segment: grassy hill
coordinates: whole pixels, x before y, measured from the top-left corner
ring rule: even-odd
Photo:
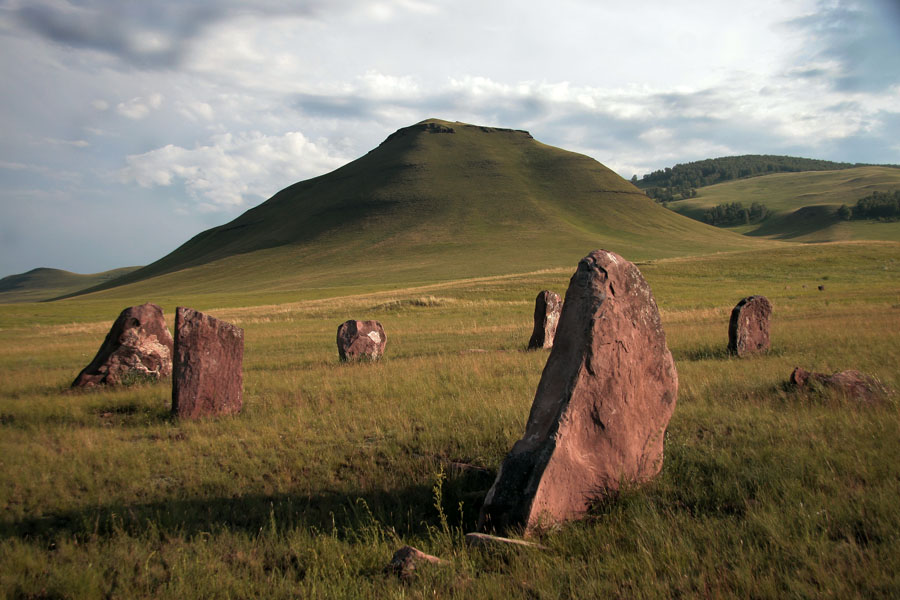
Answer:
[[[671,168],[661,169],[645,175],[639,180],[635,180],[635,184],[646,191],[649,196],[660,201],[671,201],[677,199],[693,197],[698,188],[728,181],[785,172],[828,171],[865,166],[877,166],[857,163],[842,163],[816,159],[776,155],[742,155],[715,158],[675,165]]]
[[[35,302],[55,297],[107,282],[138,269],[140,267],[125,267],[108,271],[92,274],[80,274],[58,269],[46,268],[37,268],[27,272],[8,276],[0,279],[0,303]]]
[[[97,286],[93,291],[133,284],[107,293],[124,298],[142,297],[174,290],[181,294],[228,293],[246,295],[279,293],[311,295],[377,288],[530,271],[561,266],[597,247],[612,249],[634,260],[759,247],[762,243],[687,219],[657,205],[627,181],[591,158],[537,142],[526,132],[430,120],[397,131],[370,153],[328,174],[292,185],[229,223],[201,233],[169,255],[117,281]]]
[[[739,202],[748,208],[753,201],[766,205],[771,215],[759,223],[726,228],[736,232],[751,236],[794,241],[809,242],[870,239],[900,241],[900,223],[886,223],[870,221],[841,221],[835,213],[841,204],[852,205],[858,200],[874,192],[900,189],[900,168],[867,166],[831,171],[792,173],[782,173],[728,182],[701,188],[697,197],[668,203],[668,207],[683,215],[702,221],[705,210],[720,204]]]

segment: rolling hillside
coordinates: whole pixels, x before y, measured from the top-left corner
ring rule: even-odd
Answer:
[[[842,221],[835,213],[841,204],[852,205],[858,200],[876,191],[887,191],[900,188],[900,169],[888,167],[867,166],[833,171],[790,173],[782,173],[728,182],[701,188],[697,197],[668,203],[669,208],[679,213],[702,221],[705,210],[720,204],[739,202],[748,207],[755,202],[765,205],[771,214],[759,223],[726,228],[750,236],[804,242],[819,242],[849,240],[877,240],[900,241],[900,222],[887,223],[870,221]]]
[[[125,267],[108,271],[92,274],[80,274],[58,269],[46,268],[37,268],[27,272],[8,276],[0,279],[0,303],[32,302],[39,301],[78,291],[87,287],[104,283],[138,269],[140,267]]]
[[[201,233],[165,257],[118,280],[95,287],[90,292],[131,284],[114,293],[129,297],[174,290],[184,293],[229,292],[244,294],[340,287],[345,292],[356,286],[388,286],[530,271],[570,264],[592,249],[605,246],[633,259],[683,255],[760,247],[759,242],[687,219],[657,205],[627,181],[593,159],[537,142],[527,132],[468,125],[431,119],[397,131],[370,153],[328,174],[292,185],[229,223]]]

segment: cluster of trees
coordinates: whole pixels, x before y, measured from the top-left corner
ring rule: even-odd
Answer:
[[[750,207],[746,208],[739,202],[735,202],[716,205],[716,206],[705,211],[703,218],[704,222],[712,225],[721,226],[731,226],[754,223],[763,220],[768,214],[768,209],[763,205],[757,202],[752,203]]]
[[[782,172],[789,172],[835,170],[863,166],[859,163],[854,164],[776,155],[741,155],[743,156],[723,157],[676,165],[672,168],[657,170],[638,179],[636,175],[632,178],[632,182],[657,201],[664,202],[696,196],[696,188],[731,180]]]
[[[845,220],[860,220],[864,219],[895,220],[900,219],[900,189],[889,192],[876,192],[857,201],[856,205],[851,208],[846,205],[841,205],[837,212],[838,217]]]

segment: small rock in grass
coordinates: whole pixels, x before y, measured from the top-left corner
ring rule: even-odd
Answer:
[[[528,349],[552,348],[562,307],[562,301],[559,295],[553,291],[543,290],[537,296],[535,302],[533,332],[528,344]]]
[[[242,408],[242,366],[244,339],[243,329],[190,308],[178,307],[176,311],[176,327],[174,351],[172,412],[182,418],[192,418],[239,413]]]
[[[736,305],[732,311],[729,324],[729,332],[728,351],[740,357],[767,352],[770,348],[770,322],[772,311],[772,305],[766,297],[757,295],[744,298]]]
[[[856,370],[847,370],[827,375],[823,373],[810,372],[797,366],[790,376],[789,383],[799,390],[810,390],[818,387],[838,391],[848,398],[870,403],[882,400],[889,394],[889,390],[875,377]]]
[[[114,323],[93,360],[83,369],[72,383],[72,387],[90,387],[103,384],[112,385],[127,383],[131,380],[147,379],[156,380],[170,376],[172,372],[173,339],[167,328],[162,309],[158,305],[147,303],[124,309]]]
[[[377,360],[383,355],[386,344],[386,337],[383,327],[379,321],[373,320],[364,321],[348,320],[340,325],[337,331],[337,343],[340,361]]]
[[[407,579],[411,577],[417,566],[424,563],[429,564],[444,565],[448,562],[435,556],[427,554],[411,546],[407,545],[397,550],[394,554],[390,562],[385,568],[386,572],[395,574],[402,579]]]

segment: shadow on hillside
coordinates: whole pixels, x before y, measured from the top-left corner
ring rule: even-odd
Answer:
[[[242,496],[168,500],[133,504],[116,503],[36,517],[0,521],[0,538],[41,539],[48,541],[63,538],[79,540],[114,537],[124,534],[135,537],[152,536],[190,537],[203,533],[214,534],[221,531],[241,531],[256,535],[265,530],[278,534],[299,529],[336,536],[341,539],[354,538],[376,529],[401,536],[421,535],[440,525],[433,489],[426,485],[415,485],[400,489],[390,490],[341,492],[331,491],[309,496],[290,494],[251,494]],[[452,475],[442,484],[443,508],[451,527],[462,526],[467,532],[474,529],[484,495],[493,480],[493,474],[484,470]]]

